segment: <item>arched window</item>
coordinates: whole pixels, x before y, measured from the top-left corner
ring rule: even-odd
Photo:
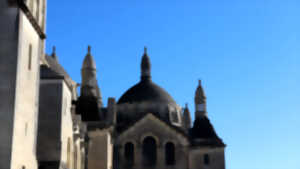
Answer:
[[[32,64],[32,44],[30,44],[28,50],[28,70],[31,70]]]
[[[209,165],[210,163],[210,159],[208,154],[204,154],[204,163],[205,165]]]
[[[133,144],[129,142],[130,143],[126,143],[125,145],[124,156],[126,160],[126,164],[130,166],[132,166],[134,163],[134,144]]]
[[[142,152],[143,156],[143,164],[147,166],[154,166],[156,164],[157,156],[157,148],[155,139],[152,137],[149,136],[145,138],[143,142],[143,147],[141,148],[143,148]]]
[[[169,142],[165,145],[165,161],[166,165],[174,165],[175,163],[175,147],[173,143]]]

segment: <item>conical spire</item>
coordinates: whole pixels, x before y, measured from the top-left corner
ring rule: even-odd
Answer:
[[[98,85],[96,74],[96,65],[94,60],[91,54],[91,48],[92,47],[88,46],[88,52],[83,62],[81,73],[82,77],[81,90],[81,96],[89,97],[93,97],[97,99],[100,104],[98,105],[102,105],[102,100],[100,91]]]
[[[202,82],[200,79],[198,82],[198,86],[196,90],[195,96],[195,100],[196,104],[200,104],[206,102],[206,98],[205,93],[202,87]]]
[[[183,111],[184,111],[183,114],[183,124],[184,128],[188,130],[189,129],[191,128],[191,118],[190,113],[187,102],[185,106],[185,107]]]
[[[201,80],[199,80],[198,86],[195,93],[195,106],[196,114],[196,118],[201,116],[202,115],[206,115],[206,96],[204,90],[202,86]]]
[[[96,65],[92,55],[91,54],[91,46],[88,46],[88,52],[86,56],[85,57],[82,67],[82,69],[87,68],[92,69],[96,69]]]
[[[144,47],[144,53],[142,57],[141,68],[141,78],[142,82],[144,80],[151,80],[151,64],[150,59],[147,53],[147,49],[148,48]]]

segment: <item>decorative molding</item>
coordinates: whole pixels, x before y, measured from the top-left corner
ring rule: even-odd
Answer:
[[[185,145],[189,145],[189,141],[188,138],[179,132],[178,132],[167,124],[159,119],[151,113],[150,113],[138,121],[133,125],[119,135],[118,140],[122,140],[126,138],[129,133],[134,132],[135,129],[136,131],[137,126],[144,125],[142,124],[149,120],[152,121],[166,129],[167,131],[172,132],[174,133],[174,137],[175,135],[179,140],[184,141],[179,144]],[[150,133],[145,133],[143,136],[147,136],[148,134],[148,137]],[[143,137],[142,138],[142,140],[140,140],[142,143]],[[151,135],[154,136],[154,134]],[[158,141],[159,141],[160,140],[155,140]],[[158,143],[160,142],[156,142]],[[180,139],[181,138],[183,139]]]
[[[46,39],[46,35],[43,31],[34,17],[28,8],[24,1],[25,0],[16,0],[16,2],[19,7],[24,13],[27,17],[34,28],[38,34],[41,39]],[[9,0],[9,2],[13,3],[13,0]]]
[[[158,146],[160,147],[161,146],[161,142],[159,138],[154,134],[152,132],[148,132],[146,133],[145,133],[141,136],[140,141],[141,144],[143,144],[143,143],[145,139],[145,138],[150,137],[154,138],[157,145]]]

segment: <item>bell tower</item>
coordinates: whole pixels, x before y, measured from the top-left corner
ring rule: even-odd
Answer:
[[[1,22],[0,33],[0,99],[2,100],[0,106],[0,169],[9,169],[28,168],[37,169],[36,154],[36,144],[37,122],[38,111],[39,79],[39,69],[40,61],[43,60],[44,52],[45,35],[46,9],[46,0],[2,0],[0,3],[0,18]]]

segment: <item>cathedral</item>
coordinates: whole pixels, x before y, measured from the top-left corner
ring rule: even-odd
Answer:
[[[200,80],[195,87],[194,105],[195,109],[194,115],[195,119],[192,121],[188,105],[182,107],[175,102],[171,95],[152,80],[151,71],[151,61],[146,47],[141,55],[140,68],[140,80],[126,91],[118,99],[108,98],[107,107],[104,106],[101,94],[101,85],[98,84],[96,64],[93,58],[91,47],[89,46],[81,67],[81,84],[74,81],[59,62],[59,56],[54,47],[51,54],[45,54],[46,0],[0,0],[0,19],[1,23],[0,32],[0,96],[2,101],[0,105],[0,169],[225,169],[225,145],[214,129],[207,115],[206,96]]]

